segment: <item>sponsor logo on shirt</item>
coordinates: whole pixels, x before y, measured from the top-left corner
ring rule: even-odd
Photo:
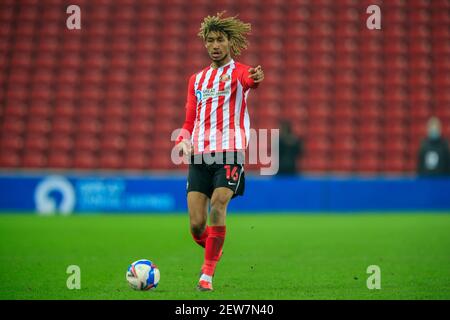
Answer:
[[[217,98],[220,96],[225,96],[230,94],[230,89],[218,90],[214,89],[216,88],[211,88],[209,89],[205,89],[200,92],[199,91],[201,90],[196,91],[199,93],[196,93],[197,97],[198,100],[212,98]]]

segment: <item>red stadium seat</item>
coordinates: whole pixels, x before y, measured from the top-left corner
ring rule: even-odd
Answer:
[[[88,152],[93,153],[98,150],[99,146],[100,145],[98,140],[95,135],[89,134],[84,134],[82,133],[76,137],[75,144],[75,150],[78,154],[78,152],[82,153],[86,153]]]
[[[49,143],[49,148],[52,152],[54,151],[62,153],[67,153],[71,151],[74,145],[73,139],[68,135],[60,134],[53,134]]]
[[[23,149],[24,145],[24,139],[20,135],[12,133],[7,132],[2,134],[0,142],[1,150],[7,153],[12,152],[10,151],[17,152]]]
[[[334,135],[336,139],[340,140],[345,137],[352,137],[355,133],[355,126],[353,122],[352,121],[344,120],[339,121],[338,118],[337,120],[332,128]]]
[[[358,172],[365,173],[376,173],[380,171],[380,169],[381,163],[377,154],[365,154],[358,158],[356,165],[356,169]]]
[[[110,118],[110,120],[106,121],[103,125],[102,130],[102,134],[106,137],[113,135],[123,135],[125,134],[127,129],[127,125],[125,121]]]
[[[10,117],[6,118],[2,125],[2,132],[7,133],[15,134],[16,135],[20,135],[24,132],[25,128],[25,124],[23,120],[20,118],[13,117]]]
[[[42,168],[46,167],[47,163],[47,159],[44,153],[38,150],[32,150],[28,151],[25,151],[25,153],[23,156],[23,165],[30,168]]]
[[[123,118],[127,117],[128,111],[128,110],[125,104],[119,103],[115,100],[102,109],[102,112],[104,116],[112,121],[121,122]]]
[[[60,117],[56,119],[55,119],[52,124],[52,135],[56,136],[63,135],[67,135],[73,133],[75,130],[75,125],[71,118],[64,117]]]
[[[327,154],[320,154],[315,156],[311,155],[310,155],[302,160],[300,164],[304,171],[316,173],[318,172],[321,173],[326,172],[328,171],[330,167],[330,163],[327,158]]]
[[[53,110],[52,106],[48,103],[44,101],[34,100],[36,101],[33,101],[29,109],[29,113],[28,113],[30,117],[40,119],[49,119],[52,114]]]
[[[99,168],[102,169],[118,169],[122,167],[123,166],[122,161],[122,157],[117,153],[105,151],[101,153],[99,161]]]
[[[73,164],[74,167],[80,169],[95,169],[97,168],[97,164],[98,162],[96,157],[93,152],[87,151],[80,151],[74,153],[74,157]]]
[[[132,137],[142,135],[148,135],[152,130],[152,124],[144,118],[145,119],[136,119],[138,118],[131,120],[129,123],[127,132],[131,138]]]
[[[306,142],[307,151],[313,154],[322,154],[327,152],[330,148],[330,144],[329,139],[325,136],[321,137],[317,137],[311,136],[313,137],[308,138]]]
[[[333,172],[339,173],[346,172],[350,172],[354,170],[354,159],[351,154],[335,154],[335,156],[329,161],[331,162],[330,166],[330,170]]]
[[[100,130],[101,125],[100,124],[99,122],[95,121],[86,121],[82,122],[79,122],[77,128],[77,132],[78,134],[93,135],[97,134]]]
[[[33,134],[29,134],[26,139],[25,142],[24,148],[28,151],[36,151],[45,152],[48,147],[48,141],[45,135]]]
[[[8,151],[1,149],[0,156],[0,166],[3,168],[18,168],[21,164],[21,157],[19,153]]]
[[[405,158],[396,156],[395,157],[391,156],[387,156],[389,157],[384,162],[382,166],[382,170],[385,172],[390,173],[400,173],[406,170],[406,163]]]
[[[387,153],[387,154],[398,155],[404,155],[406,151],[407,147],[407,144],[405,140],[393,139],[389,139],[391,140],[387,140],[384,146],[383,151]]]
[[[335,140],[332,146],[332,149],[333,153],[338,154],[345,154],[349,156],[354,152],[355,148],[355,141],[351,138],[342,138]]]
[[[28,133],[32,135],[37,134],[47,134],[51,129],[50,121],[47,120],[43,118],[29,118],[26,128]]]
[[[146,153],[138,152],[134,152],[130,151],[130,153],[127,153],[124,163],[126,168],[132,169],[136,169],[140,170],[148,168],[150,160],[145,154]]]
[[[130,136],[126,144],[127,150],[128,150],[132,153],[142,153],[151,149],[151,145],[148,140],[145,136]]]
[[[88,119],[91,121],[84,123],[80,123],[79,125],[81,130],[84,130],[85,127],[94,128],[90,130],[97,131],[98,131],[99,123],[98,125],[97,119],[99,119],[102,112],[102,109],[98,103],[88,103],[88,102],[80,105],[77,109],[78,117],[81,119]],[[89,129],[86,130],[90,131]]]
[[[125,146],[125,141],[121,136],[110,134],[112,135],[105,135],[101,142],[100,146],[101,150],[108,153],[109,152],[120,152]]]
[[[69,153],[65,152],[57,151],[51,151],[49,154],[47,164],[49,168],[66,169],[68,169],[72,167],[72,163],[73,161],[72,157]]]

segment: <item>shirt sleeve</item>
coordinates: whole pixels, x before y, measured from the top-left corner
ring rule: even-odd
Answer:
[[[185,121],[183,125],[182,129],[177,138],[175,144],[177,144],[183,140],[190,140],[191,135],[193,130],[196,116],[196,109],[197,99],[194,90],[195,75],[192,75],[189,80],[187,95],[187,101],[185,107],[186,112]]]
[[[254,89],[258,87],[259,83],[255,83],[253,79],[249,78],[250,74],[248,70],[252,67],[248,66],[245,66],[243,67],[242,68],[242,72],[241,81],[243,85],[244,90],[251,89],[249,88]]]

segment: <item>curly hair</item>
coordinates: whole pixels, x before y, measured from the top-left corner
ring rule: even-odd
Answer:
[[[209,16],[205,17],[201,25],[198,35],[200,37],[205,41],[209,33],[213,31],[217,31],[226,34],[230,42],[231,49],[231,53],[236,56],[240,55],[241,51],[248,47],[248,41],[245,35],[250,33],[251,29],[251,24],[242,22],[241,20],[237,19],[237,15],[233,17],[223,17],[225,10],[213,16]]]

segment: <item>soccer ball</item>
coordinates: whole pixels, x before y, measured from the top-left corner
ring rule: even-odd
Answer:
[[[156,265],[149,260],[143,259],[133,262],[128,268],[126,274],[126,278],[129,284],[133,289],[138,290],[147,290],[151,289],[156,288],[159,282],[160,278],[160,274],[159,270]]]

